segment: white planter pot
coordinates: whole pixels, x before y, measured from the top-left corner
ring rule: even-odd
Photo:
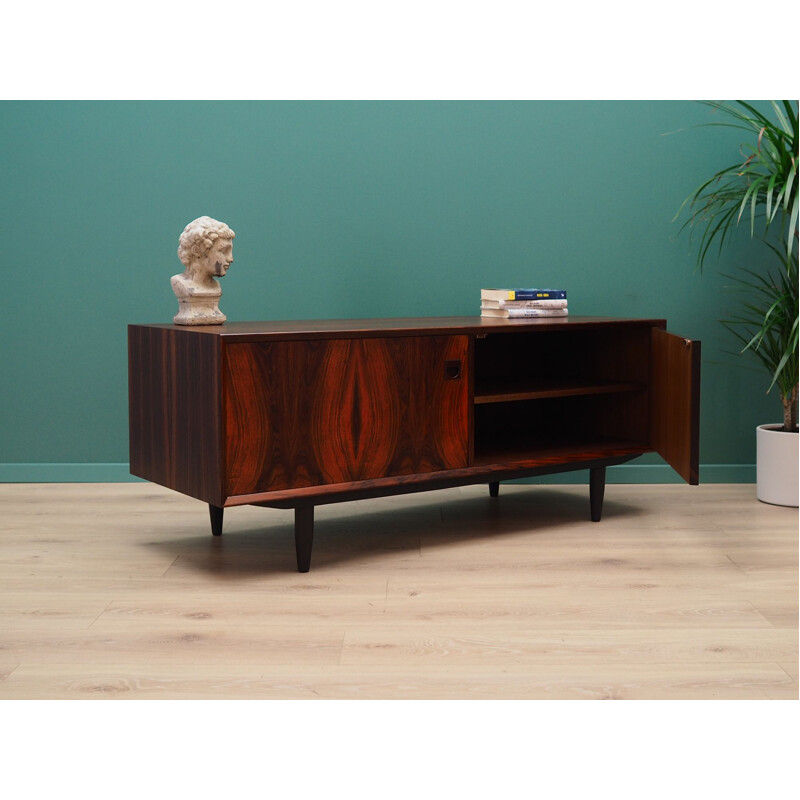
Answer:
[[[800,434],[784,432],[781,425],[763,425],[757,427],[757,499],[770,504],[798,507],[798,444]]]

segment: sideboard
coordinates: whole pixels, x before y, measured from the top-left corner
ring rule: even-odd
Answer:
[[[689,484],[698,484],[700,343],[667,333],[665,320],[576,317],[507,319],[473,317],[255,322],[229,323],[219,326],[130,325],[128,330],[130,473],[200,500],[209,505],[212,534],[221,535],[224,508],[247,505],[294,509],[298,571],[309,570],[316,505],[486,482],[495,498],[501,481],[588,468],[591,520],[601,520],[606,468],[655,451]]]

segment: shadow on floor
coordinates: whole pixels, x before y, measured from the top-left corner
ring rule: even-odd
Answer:
[[[505,543],[520,537],[535,537],[577,525],[604,525],[590,522],[588,497],[543,486],[502,488],[499,499],[487,496],[466,497],[450,490],[436,497],[436,492],[427,492],[424,498],[396,497],[319,506],[315,510],[315,527],[311,571],[347,564],[354,565],[378,561],[385,555],[387,563],[398,558],[415,559],[427,547],[455,549],[467,542],[489,541],[501,537]],[[198,503],[198,534],[175,538],[173,528],[150,528],[157,537],[146,544],[176,555],[170,573],[187,570],[204,572],[222,578],[238,579],[274,573],[296,573],[293,511],[251,507],[226,509],[222,537],[211,536],[208,515]],[[641,511],[634,506],[615,500],[606,500],[602,521],[608,523],[621,516],[637,516]]]

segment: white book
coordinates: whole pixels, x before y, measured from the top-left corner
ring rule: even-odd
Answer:
[[[535,308],[503,308],[499,309],[481,308],[481,316],[488,317],[513,318],[540,317],[562,317],[568,315],[568,308],[553,308],[549,309]]]

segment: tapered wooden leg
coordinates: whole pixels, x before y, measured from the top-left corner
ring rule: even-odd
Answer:
[[[209,508],[212,534],[215,536],[221,536],[222,532],[224,508],[209,504]]]
[[[590,469],[590,498],[591,520],[597,522],[601,520],[605,487],[606,467],[598,467]]]
[[[499,491],[499,482],[489,482],[489,487],[490,497],[494,498],[498,497]]]
[[[295,508],[295,540],[298,572],[304,573],[309,572],[313,538],[314,516],[314,505],[300,506]]]

